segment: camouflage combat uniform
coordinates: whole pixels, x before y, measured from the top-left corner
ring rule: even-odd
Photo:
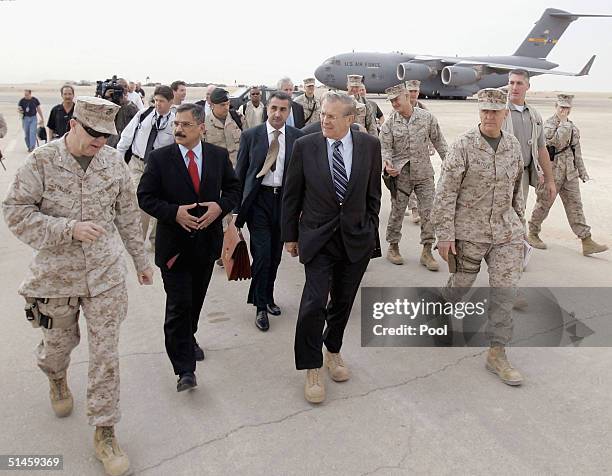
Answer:
[[[434,197],[434,173],[429,153],[430,140],[444,161],[447,153],[447,145],[436,119],[432,114],[422,109],[414,108],[411,116],[407,119],[395,110],[385,122],[382,127],[380,137],[383,160],[389,160],[395,169],[400,170],[400,174],[397,178],[398,193],[396,199],[392,199],[392,207],[388,223],[386,239],[387,243],[398,243],[401,239],[401,231],[403,220],[410,194],[414,191],[418,198],[419,212],[421,219],[421,244],[429,244],[435,242],[434,229],[429,219]]]
[[[418,204],[417,200],[416,193],[413,191],[410,195],[407,208],[411,210],[417,209],[418,208]],[[417,100],[416,104],[412,106],[415,107],[422,109],[427,110],[427,107],[419,100]],[[430,155],[433,155],[435,152],[433,148],[434,147],[430,145]]]
[[[320,122],[320,117],[321,107],[320,100],[315,97],[309,98],[304,94],[298,97],[295,102],[303,106],[304,111],[304,115],[305,125]]]
[[[4,216],[9,229],[22,241],[35,249],[29,272],[18,292],[26,297],[43,299],[50,298],[48,302],[38,301],[40,311],[52,318],[73,317],[67,321],[72,323],[80,307],[84,312],[89,338],[89,365],[87,399],[87,412],[91,426],[113,426],[119,419],[119,362],[118,349],[119,327],[127,312],[126,265],[123,255],[124,245],[132,257],[137,271],[142,272],[149,267],[143,244],[139,211],[129,170],[120,153],[106,145],[94,156],[85,172],[67,149],[64,138],[41,146],[28,156],[23,166],[19,169],[3,203]],[[80,342],[79,322],[66,327],[43,329],[43,339],[35,351],[39,367],[52,379],[65,377],[72,349]],[[106,232],[91,244],[73,239],[73,226],[80,221],[92,221],[104,228]]]
[[[371,102],[366,100],[363,98],[356,99],[358,104],[357,110],[357,114],[354,122],[364,127],[369,134],[376,136],[378,136],[378,132],[376,122],[376,109]]]
[[[205,116],[205,123],[206,129],[205,138],[205,142],[224,148],[228,151],[231,163],[235,168],[237,157],[238,147],[240,142],[241,130],[228,112],[224,123],[212,113]]]
[[[544,132],[547,146],[553,146],[557,151],[562,151],[555,156],[552,166],[556,189],[562,201],[571,230],[581,239],[591,236],[590,228],[586,223],[581,198],[578,178],[585,180],[588,175],[582,158],[580,143],[580,134],[578,128],[569,120],[561,123],[557,115],[553,115],[544,124]],[[542,223],[546,218],[554,201],[549,200],[542,185],[536,188],[537,200],[529,224],[529,231],[536,234],[540,232]]]
[[[438,240],[456,242],[457,272],[451,275],[447,284],[448,288],[468,288],[473,285],[483,259],[488,263],[489,283],[492,289],[487,328],[487,334],[492,343],[505,345],[511,340],[513,327],[511,313],[518,283],[522,272],[524,227],[522,181],[523,168],[520,145],[515,137],[503,131],[496,153],[476,127],[461,135],[452,145],[446,159],[443,163],[431,217]]]

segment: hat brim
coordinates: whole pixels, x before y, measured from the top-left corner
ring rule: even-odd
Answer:
[[[402,94],[400,93],[396,93],[392,94],[387,94],[387,99],[389,100],[393,100],[397,98]]]
[[[89,123],[89,121],[83,119],[73,114],[73,118],[84,125],[98,132],[108,134],[114,135],[118,135],[115,125],[114,121],[99,121],[98,123],[94,124]]]
[[[557,105],[561,107],[566,107],[570,108],[573,106],[569,103],[564,101],[559,101],[558,100]]]
[[[478,105],[479,110],[502,110],[506,109],[506,104],[495,103],[489,102],[479,102]]]

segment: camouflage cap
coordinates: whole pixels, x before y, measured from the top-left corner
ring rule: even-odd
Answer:
[[[114,123],[115,117],[120,108],[117,104],[101,98],[85,96],[80,96],[76,98],[73,117],[84,125],[102,133],[117,135],[117,131]]]
[[[478,102],[479,110],[501,110],[506,109],[507,105],[507,93],[499,89],[495,88],[486,88],[480,90],[477,94],[478,98]]]
[[[306,86],[315,85],[315,78],[314,78],[310,77],[312,78],[307,78],[303,80],[303,85]]]
[[[413,91],[420,90],[420,83],[422,83],[418,80],[410,80],[405,82],[406,89],[409,91]]]
[[[349,86],[361,86],[362,84],[363,76],[359,75],[347,75],[347,81]]]
[[[385,89],[385,94],[387,95],[387,99],[389,100],[393,100],[400,96],[401,95],[406,93],[407,92],[406,88],[404,84],[399,84]]]
[[[567,107],[571,108],[574,95],[568,94],[559,94],[557,97],[557,105],[563,107]]]

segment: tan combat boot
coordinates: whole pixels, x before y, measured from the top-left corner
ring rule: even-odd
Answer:
[[[389,246],[386,257],[388,261],[389,261],[394,264],[399,265],[403,265],[404,261],[399,251],[399,248],[398,243],[390,243]]]
[[[94,445],[97,459],[103,463],[106,473],[110,476],[120,476],[126,473],[129,468],[129,459],[119,446],[115,436],[113,426],[97,426],[94,436]]]
[[[412,210],[412,214],[411,221],[416,224],[420,222],[420,218],[418,210],[418,208],[413,208]]]
[[[436,261],[433,257],[431,251],[432,247],[431,243],[427,243],[429,244],[424,244],[422,252],[420,259],[420,263],[425,266],[428,270],[433,271],[438,271],[439,267],[438,263]]]
[[[330,375],[333,381],[340,382],[347,381],[350,377],[350,373],[340,354],[341,353],[332,353],[326,350],[325,353],[325,365],[329,371]]]
[[[518,370],[512,367],[507,359],[504,346],[498,345],[492,345],[489,350],[486,361],[486,368],[490,371],[498,375],[501,380],[507,385],[516,386],[521,385],[523,380],[522,376]]]
[[[592,240],[591,236],[584,238],[582,240],[583,255],[586,256],[596,253],[604,252],[604,251],[608,250],[608,246],[604,245],[600,245]]]
[[[49,378],[51,406],[56,416],[60,418],[66,417],[71,414],[73,407],[73,398],[67,383],[67,377],[56,379]]]
[[[323,372],[321,368],[317,368],[313,369],[308,369],[306,373],[306,378],[304,391],[306,400],[311,403],[320,403],[324,401],[325,397],[325,386],[323,380]]]
[[[527,242],[533,247],[539,249],[547,249],[547,245],[539,238],[538,233],[529,232],[527,238]]]

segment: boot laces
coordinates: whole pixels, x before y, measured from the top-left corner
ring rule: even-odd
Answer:
[[[311,369],[310,373],[308,371],[310,383],[312,386],[317,385],[315,386],[320,386],[320,382],[319,378],[320,376],[319,372],[319,369]]]
[[[54,392],[56,395],[58,400],[62,400],[68,397],[68,391],[67,381],[64,377],[60,379],[53,379],[53,384]]]
[[[329,353],[331,359],[335,367],[340,366],[344,367],[345,366],[342,358],[340,354],[341,353]]]

